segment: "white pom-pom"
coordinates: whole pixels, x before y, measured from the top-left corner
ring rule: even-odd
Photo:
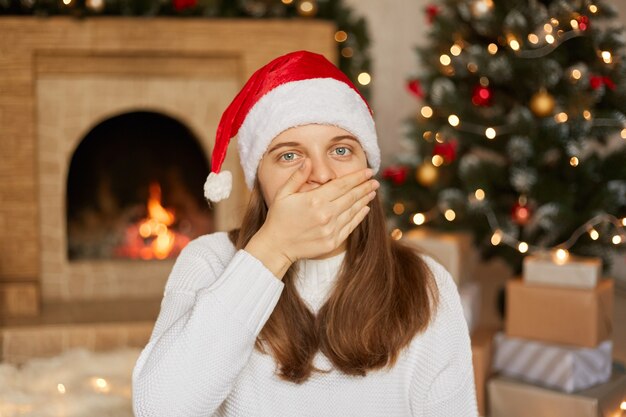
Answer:
[[[219,173],[211,172],[208,177],[204,185],[204,194],[206,199],[213,202],[217,202],[227,198],[230,194],[232,187],[232,174],[228,171],[223,171]]]

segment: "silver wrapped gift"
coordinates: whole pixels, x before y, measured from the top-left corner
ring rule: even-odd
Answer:
[[[612,340],[607,340],[594,348],[573,347],[517,338],[509,337],[502,333],[498,333],[494,339],[494,347],[493,368],[501,374],[535,384],[557,389],[569,393],[587,388],[608,381],[611,375],[612,355]]]

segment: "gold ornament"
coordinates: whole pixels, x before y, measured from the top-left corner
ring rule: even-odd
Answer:
[[[535,115],[539,117],[546,117],[552,115],[556,103],[554,97],[550,94],[544,89],[542,89],[531,97],[530,104],[530,108]]]
[[[417,169],[416,174],[416,179],[421,185],[426,186],[430,186],[436,182],[438,178],[439,174],[437,168],[433,166],[430,162],[425,162]]]

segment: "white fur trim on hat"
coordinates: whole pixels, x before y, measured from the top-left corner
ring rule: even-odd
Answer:
[[[232,189],[232,174],[228,171],[222,171],[219,173],[211,172],[208,177],[204,185],[204,194],[206,199],[215,202],[228,198]]]
[[[333,78],[315,78],[285,83],[275,88],[262,97],[250,110],[238,132],[237,144],[241,163],[244,171],[246,183],[249,189],[253,187],[259,163],[272,140],[282,132],[293,127],[309,124],[323,124],[337,126],[353,134],[359,141],[364,150],[370,166],[375,173],[380,169],[380,155],[374,121],[366,104],[359,94],[346,84]]]

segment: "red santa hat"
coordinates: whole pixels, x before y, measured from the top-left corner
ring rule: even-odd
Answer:
[[[272,140],[278,135],[289,128],[309,124],[323,124],[337,126],[353,134],[359,141],[365,152],[370,168],[376,173],[380,166],[380,155],[374,121],[370,107],[348,77],[322,55],[305,51],[297,51],[276,58],[255,72],[224,112],[217,129],[216,140],[212,155],[211,171],[204,186],[205,198],[215,203],[230,196],[232,185],[232,174],[221,169],[230,139],[237,135],[239,156],[248,188],[252,190],[259,163]]]

